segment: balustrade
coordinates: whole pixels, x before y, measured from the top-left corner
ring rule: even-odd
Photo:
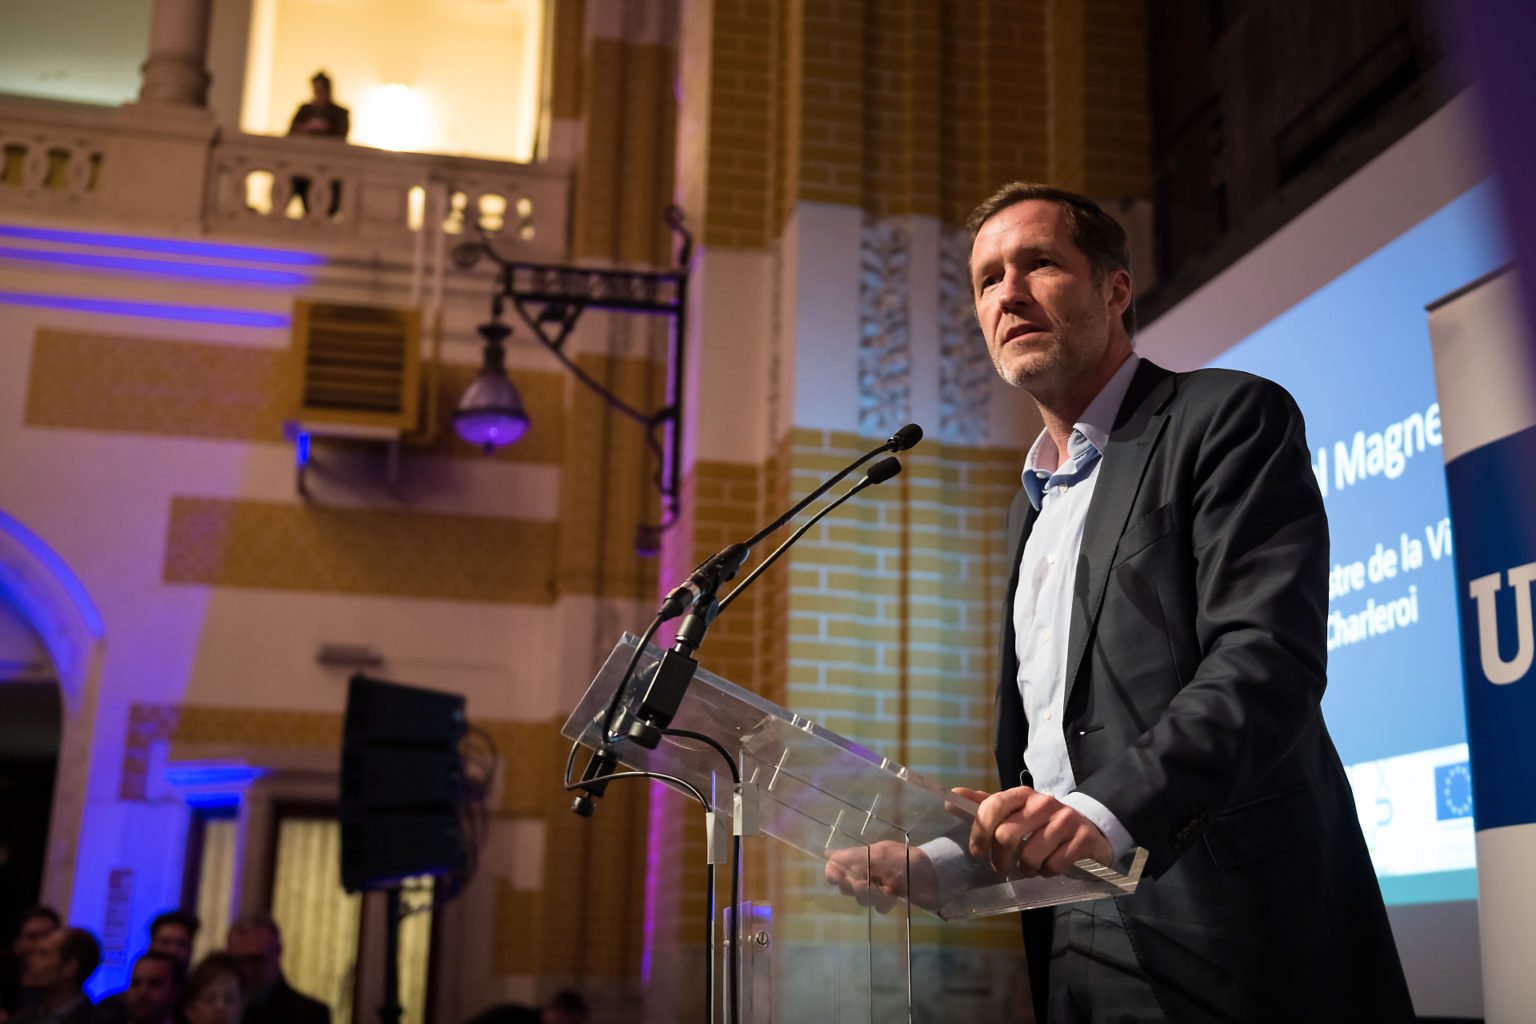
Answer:
[[[168,168],[158,149],[149,163],[169,181],[202,181],[200,224],[154,224],[158,214],[145,208],[142,197],[154,182],[122,180],[143,173],[147,154],[133,148],[163,145],[142,119],[117,109],[0,98],[0,209],[45,215],[76,212],[123,223],[143,220],[147,229],[185,231],[191,225],[210,235],[262,236],[322,246],[328,241],[385,247],[414,245],[417,231],[460,234],[481,229],[526,260],[558,262],[565,258],[568,172],[562,168],[469,158],[381,151],[324,139],[223,134],[207,129],[204,143],[193,130],[181,135],[185,149],[162,151],[178,161],[201,159],[201,167]]]

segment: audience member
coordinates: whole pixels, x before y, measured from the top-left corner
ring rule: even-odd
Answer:
[[[301,105],[293,116],[288,135],[305,135],[345,139],[349,131],[350,117],[348,109],[332,102],[332,81],[324,71],[318,71],[311,79],[313,97],[311,101]]]
[[[184,965],[173,954],[151,949],[141,956],[134,966],[123,1005],[122,1017],[104,1018],[98,1015],[96,1024],[112,1024],[116,1019],[128,1024],[173,1024],[185,977]]]
[[[487,1009],[472,1019],[468,1024],[585,1024],[589,1019],[590,1010],[584,998],[574,990],[566,989],[554,994],[542,1007],[537,1009],[517,1004],[504,1004]]]
[[[7,963],[0,993],[0,1020],[31,1003],[36,997],[21,985],[21,974],[28,956],[46,935],[60,927],[61,919],[53,908],[43,905],[35,905],[22,911],[11,947],[11,962]]]
[[[96,937],[86,930],[74,927],[59,927],[48,933],[29,954],[22,970],[22,986],[36,993],[36,1001],[13,1018],[12,1024],[89,1024],[94,1009],[84,992],[84,984],[101,962],[101,949]]]
[[[299,107],[292,119],[288,134],[346,140],[350,127],[350,117],[348,109],[332,102],[331,79],[324,71],[318,71],[311,80],[313,99]],[[307,213],[310,208],[311,177],[296,174],[292,179],[293,193]],[[331,192],[326,215],[334,219],[340,208],[341,184],[337,178],[330,181]]]
[[[152,920],[149,930],[151,951],[165,953],[176,960],[182,973],[186,972],[190,965],[193,943],[200,926],[200,921],[195,914],[181,910],[172,910],[160,914]]]
[[[241,1024],[244,1011],[240,964],[228,953],[216,952],[205,957],[192,972],[185,987],[182,1005],[182,1017],[186,1024]]]
[[[149,925],[149,951],[166,954],[176,961],[178,974],[184,977],[189,964],[193,940],[201,923],[194,913],[174,909],[157,915]],[[110,1021],[122,1021],[128,1019],[127,1000],[129,993],[125,990],[103,998],[97,1005],[96,1021],[100,1024]]]
[[[243,1021],[247,1024],[330,1024],[330,1011],[326,1005],[293,989],[288,983],[281,969],[282,943],[278,925],[268,914],[252,913],[241,916],[229,927],[228,952],[240,966],[246,1005]]]

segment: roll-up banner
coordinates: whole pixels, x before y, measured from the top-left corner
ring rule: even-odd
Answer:
[[[1529,1021],[1536,1003],[1536,976],[1531,957],[1536,945],[1536,760],[1536,632],[1533,626],[1533,592],[1536,588],[1536,348],[1523,318],[1516,273],[1507,267],[1428,306],[1453,533],[1478,869],[1479,921],[1486,1019],[1491,1022]]]

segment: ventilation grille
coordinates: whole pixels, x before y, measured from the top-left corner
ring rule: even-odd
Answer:
[[[380,307],[298,302],[294,315],[295,349],[299,356],[299,418],[304,421],[397,428],[404,432],[417,428],[420,371],[419,316],[415,311]]]

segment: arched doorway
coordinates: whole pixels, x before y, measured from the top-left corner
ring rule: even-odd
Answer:
[[[40,644],[11,609],[0,603],[0,805],[7,809],[0,817],[0,922],[13,923],[22,909],[41,900],[48,831],[61,737],[61,698],[49,664]],[[44,655],[40,662],[33,653]]]
[[[104,630],[103,620],[82,584],[65,562],[38,534],[0,509],[0,605],[35,635],[47,663],[37,670],[37,678],[14,684],[28,686],[28,692],[16,691],[15,699],[42,723],[53,707],[56,742],[48,744],[56,767],[47,817],[47,838],[38,897],[68,915],[85,792]]]

